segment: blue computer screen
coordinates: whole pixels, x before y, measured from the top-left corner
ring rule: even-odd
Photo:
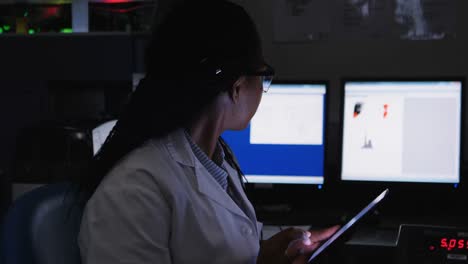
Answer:
[[[326,90],[326,84],[290,83],[274,83],[268,92],[263,95],[260,105],[255,115],[246,129],[242,131],[227,131],[222,136],[228,143],[234,152],[246,177],[247,181],[253,183],[313,184],[322,184],[324,180],[324,158]]]

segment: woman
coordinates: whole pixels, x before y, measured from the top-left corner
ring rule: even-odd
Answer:
[[[251,19],[240,6],[224,1],[187,1],[174,9],[154,32],[147,54],[147,75],[134,92],[128,106],[93,162],[91,180],[86,186],[90,196],[84,212],[79,239],[82,258],[84,264],[127,263],[137,264],[150,263],[287,263],[294,261],[305,264],[306,254],[316,248],[319,241],[330,236],[334,228],[312,234],[298,229],[288,229],[266,241],[260,242],[261,225],[257,223],[255,213],[243,190],[240,167],[232,153],[220,136],[226,130],[240,130],[246,127],[257,109],[263,92],[267,89],[273,72],[263,59],[259,35]]]

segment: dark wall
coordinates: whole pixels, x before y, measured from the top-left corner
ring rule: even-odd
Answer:
[[[134,66],[133,59],[133,43],[132,38],[129,34],[115,35],[73,34],[69,35],[61,35],[2,36],[0,43],[0,48],[3,52],[0,64],[0,120],[2,129],[0,131],[0,167],[6,170],[14,149],[16,136],[23,128],[35,125],[43,121],[52,119],[59,114],[51,105],[52,99],[51,93],[53,89],[54,95],[61,94],[57,83],[62,84],[62,90],[72,89],[77,87],[67,87],[67,82],[79,81],[84,82],[121,81],[130,82]],[[71,98],[71,102],[81,98]]]
[[[129,78],[133,67],[133,42],[130,34],[77,34],[65,34],[49,35],[45,34],[21,36],[22,35],[2,36],[0,46],[3,52],[0,65],[1,79],[57,80],[125,80]]]

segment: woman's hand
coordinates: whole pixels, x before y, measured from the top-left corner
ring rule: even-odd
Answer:
[[[327,228],[313,231],[308,231],[310,234],[308,241],[292,241],[287,249],[286,248],[285,254],[291,262],[289,263],[298,264],[303,264],[307,263],[309,258],[313,251],[314,251],[320,246],[322,241],[326,240],[336,232],[339,228],[339,226],[335,226]]]
[[[296,228],[289,228],[278,233],[267,240],[261,241],[259,255],[257,260],[257,264],[265,264],[263,263],[272,264],[289,263],[300,264],[307,263],[308,257],[320,244],[320,242],[329,238],[332,234],[336,232],[339,227],[337,225],[326,229],[311,231],[307,231]]]

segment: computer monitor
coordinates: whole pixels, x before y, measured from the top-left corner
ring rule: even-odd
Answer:
[[[92,130],[93,150],[93,154],[96,155],[99,150],[104,143],[107,137],[112,130],[115,125],[117,121],[118,120],[111,120],[101,124]]]
[[[341,180],[346,182],[357,181],[361,182],[414,183],[452,184],[456,187],[460,182],[461,139],[462,117],[462,80],[448,80],[348,80],[344,81],[341,175]]]
[[[327,84],[323,82],[291,82],[277,81],[272,84],[268,92],[264,93],[257,112],[246,129],[241,131],[227,131],[222,135],[234,152],[246,177],[247,182],[252,183],[279,184],[315,184],[321,187],[324,182],[324,166],[326,110],[326,100]]]

